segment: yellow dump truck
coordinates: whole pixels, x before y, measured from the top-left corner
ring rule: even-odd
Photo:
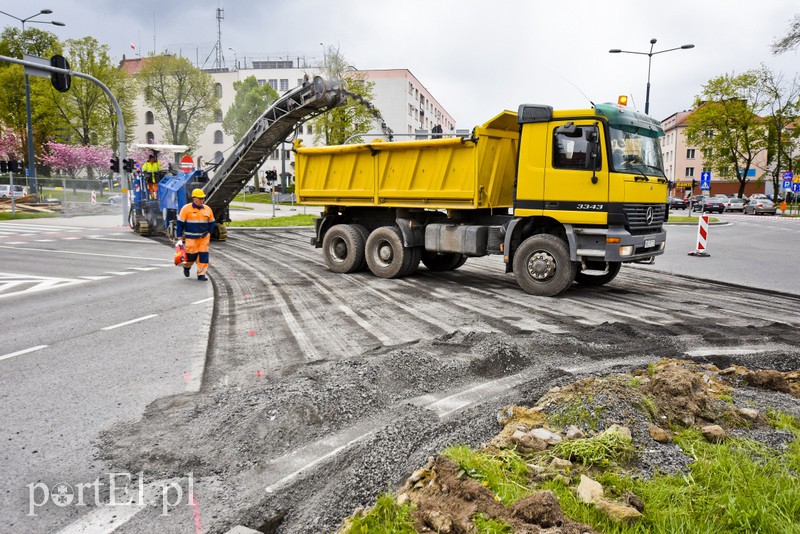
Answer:
[[[664,172],[659,138],[665,135],[658,121],[616,104],[600,104],[591,109],[556,111],[548,105],[521,104],[517,113],[506,110],[465,136],[394,142],[375,141],[362,144],[309,148],[296,141],[296,194],[299,203],[325,206],[311,244],[322,248],[326,264],[333,272],[350,273],[367,267],[378,277],[395,278],[415,273],[421,261],[430,271],[458,269],[469,257],[502,254],[507,269],[527,293],[544,296],[561,295],[573,282],[594,287],[610,282],[626,262],[651,262],[665,250],[668,184]]]

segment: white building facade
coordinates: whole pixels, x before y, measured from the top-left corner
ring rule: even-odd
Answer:
[[[423,130],[431,130],[438,125],[444,133],[455,132],[455,120],[414,75],[406,69],[388,69],[359,71],[369,81],[375,83],[373,91],[373,105],[378,109],[386,124],[397,134],[413,134]],[[236,99],[233,83],[254,76],[260,85],[268,84],[281,95],[301,84],[305,76],[312,77],[318,74],[318,69],[305,65],[299,68],[293,58],[284,60],[250,61],[246,63],[249,68],[208,70],[214,81],[216,94],[220,99],[220,109],[200,136],[197,147],[191,155],[200,167],[210,162],[219,162],[235,147],[234,139],[223,131],[222,122],[224,115]],[[134,132],[134,143],[163,144],[168,143],[154,111],[147,106],[140,94],[135,103],[137,122]],[[294,157],[289,143],[285,143],[283,150],[276,148],[259,171],[260,178],[268,170],[276,170],[279,175],[283,169],[293,176]],[[314,146],[314,130],[310,121],[300,126],[299,137],[306,146]],[[134,76],[141,68],[142,59],[125,60],[122,67]],[[382,130],[377,122],[370,134],[380,134]]]

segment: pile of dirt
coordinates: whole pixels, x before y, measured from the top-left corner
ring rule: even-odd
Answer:
[[[411,502],[417,532],[458,533],[476,532],[472,519],[479,513],[508,524],[515,533],[547,532],[551,533],[594,532],[591,528],[564,517],[556,495],[549,491],[536,491],[537,483],[557,477],[573,490],[582,502],[594,502],[599,509],[622,521],[638,517],[645,509],[641,499],[631,494],[610,499],[594,499],[586,486],[597,483],[588,477],[604,467],[577,457],[560,457],[560,444],[618,434],[623,442],[632,445],[633,459],[613,464],[635,476],[649,476],[684,471],[692,460],[672,442],[672,430],[689,427],[700,428],[708,441],[724,440],[729,435],[749,438],[780,450],[795,438],[790,432],[773,428],[767,421],[767,410],[779,410],[800,418],[800,371],[750,370],[738,365],[721,370],[714,365],[671,359],[664,359],[631,373],[588,378],[560,387],[551,388],[533,407],[507,406],[497,416],[504,429],[482,448],[491,454],[510,448],[523,456],[529,469],[528,479],[533,493],[509,506],[504,506],[489,488],[465,474],[461,467],[443,455],[429,459],[428,464],[408,478],[398,493],[398,503]]]

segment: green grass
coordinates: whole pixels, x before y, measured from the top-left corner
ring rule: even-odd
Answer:
[[[383,493],[378,498],[375,506],[365,514],[354,516],[344,534],[416,534],[411,515],[411,504],[406,504],[399,506],[391,494]]]
[[[624,463],[633,458],[635,452],[630,438],[619,432],[607,432],[592,437],[563,441],[555,446],[552,450],[553,455],[589,466],[607,466],[613,463]]]
[[[669,217],[668,223],[690,223],[688,222],[697,223],[698,221],[698,216],[678,216],[671,213]],[[720,220],[714,217],[713,217],[709,217],[709,222],[717,222]]]
[[[547,421],[553,425],[562,428],[566,428],[572,425],[580,426],[585,425],[592,430],[596,430],[599,419],[603,412],[603,408],[599,406],[595,407],[593,412],[589,408],[592,402],[592,397],[586,399],[580,398],[574,398],[567,401],[559,412],[547,415]]]
[[[694,459],[687,474],[657,475],[650,480],[634,479],[609,470],[595,477],[604,487],[607,495],[614,499],[626,491],[633,492],[645,502],[645,515],[633,525],[615,524],[592,506],[579,503],[571,490],[557,481],[546,482],[541,489],[551,489],[556,493],[565,514],[578,521],[585,522],[606,533],[747,533],[775,533],[800,532],[800,481],[797,470],[800,460],[800,447],[796,440],[783,454],[751,440],[731,439],[722,444],[710,444],[695,430],[685,430],[676,435],[676,443]]]
[[[525,462],[520,455],[513,450],[503,450],[497,456],[478,451],[474,451],[465,446],[450,446],[442,453],[460,466],[459,476],[468,476],[480,482],[494,493],[499,502],[508,505],[528,495],[532,492],[526,484],[528,470]]]
[[[264,218],[235,221],[230,223],[230,227],[272,227],[295,226],[313,226],[316,215],[306,214],[308,215],[299,214],[285,217]]]
[[[47,218],[58,217],[59,215],[55,213],[27,213],[29,212],[22,213],[18,209],[14,217],[10,211],[6,212],[0,212],[0,220],[32,219],[39,218]]]
[[[272,195],[268,193],[260,193],[244,194],[240,193],[235,196],[233,201],[242,202],[248,202],[259,203],[272,204]]]
[[[484,514],[477,514],[471,518],[478,534],[513,534],[514,532],[511,526],[501,521],[489,517]]]

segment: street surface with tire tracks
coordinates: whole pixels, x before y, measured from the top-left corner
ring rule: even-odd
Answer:
[[[522,291],[499,257],[471,258],[456,271],[430,272],[422,266],[413,276],[382,280],[367,271],[340,275],[327,270],[320,250],[310,245],[311,228],[231,229],[227,241],[212,245],[212,277],[216,299],[202,391],[155,401],[138,423],[121,425],[101,436],[100,455],[118,468],[164,480],[193,473],[196,507],[178,507],[166,517],[159,506],[146,507],[118,528],[117,532],[184,532],[187,523],[202,517],[204,532],[223,532],[239,524],[271,533],[331,532],[357,507],[369,506],[379,493],[399,484],[429,456],[451,443],[478,445],[497,433],[496,413],[507,404],[533,404],[547,389],[593,374],[627,371],[663,357],[691,358],[724,366],[734,362],[756,368],[797,369],[800,365],[800,315],[776,313],[777,300],[783,310],[798,310],[800,298],[738,287],[625,266],[613,282],[596,288],[574,285],[559,298],[534,297]]]

